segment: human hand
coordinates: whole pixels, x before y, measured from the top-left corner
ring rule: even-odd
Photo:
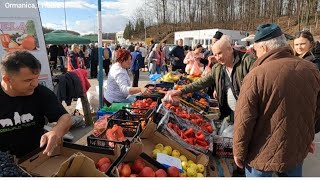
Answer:
[[[316,143],[312,142],[309,148],[309,152],[313,154],[315,153],[315,144]]]
[[[141,88],[141,93],[144,95],[150,95],[151,94],[151,90],[147,88]]]
[[[243,169],[244,168],[242,160],[241,160],[235,156],[234,155],[234,160],[236,165],[240,168]]]
[[[174,60],[178,61],[180,59],[178,57],[174,57]]]
[[[213,95],[214,99],[218,99],[216,90],[214,90]]]
[[[46,146],[46,147],[44,151],[43,150],[43,154],[45,154],[49,156],[51,156],[53,151],[55,148],[56,147],[57,147],[59,142],[61,142],[61,138],[63,137],[59,137],[57,132],[55,131],[50,131],[48,132],[43,135],[42,136],[40,142],[40,148],[44,147],[45,144]]]

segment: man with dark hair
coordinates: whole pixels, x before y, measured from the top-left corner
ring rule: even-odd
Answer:
[[[21,157],[34,150],[39,147],[46,145],[46,147],[43,153],[50,156],[54,148],[61,139],[68,131],[71,125],[71,120],[70,116],[64,108],[58,101],[54,93],[46,87],[38,84],[38,80],[41,69],[41,64],[33,55],[26,51],[15,51],[17,52],[8,53],[3,59],[1,63],[1,69],[2,77],[0,93],[0,105],[1,109],[0,114],[0,151],[8,151],[12,154]],[[50,122],[57,122],[56,126],[52,128],[52,130],[44,134],[45,117]]]

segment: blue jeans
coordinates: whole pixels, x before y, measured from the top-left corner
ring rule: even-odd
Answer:
[[[245,171],[246,177],[272,177],[274,172],[276,174],[280,177],[302,177],[302,164],[300,165],[298,165],[292,169],[285,172],[279,173],[280,172],[265,171],[261,171],[253,168],[247,165],[246,164]]]

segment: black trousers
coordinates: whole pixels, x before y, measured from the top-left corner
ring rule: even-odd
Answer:
[[[132,87],[138,87],[139,75],[139,70],[135,71],[132,71],[133,77],[133,82]]]
[[[103,67],[105,71],[106,76],[108,76],[108,75],[110,68],[110,59],[106,59],[104,60],[103,61]]]
[[[98,64],[98,62],[93,60],[91,60],[90,70],[90,74],[91,78],[97,78],[98,72],[97,68]]]

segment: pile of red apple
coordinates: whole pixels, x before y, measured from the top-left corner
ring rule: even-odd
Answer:
[[[104,158],[99,159],[97,163],[96,164],[96,168],[101,171],[101,172],[106,173],[106,171],[110,168],[111,164],[111,160],[107,157],[102,157]]]
[[[180,175],[178,168],[172,166],[167,169],[167,173],[165,170],[161,169],[159,169],[155,171],[150,167],[148,167],[142,159],[139,158],[135,160],[131,166],[127,163],[121,163],[118,167],[118,169],[120,177],[179,177]]]
[[[134,108],[139,108],[144,109],[144,108],[148,109],[152,109],[156,107],[157,103],[157,101],[154,101],[150,98],[145,98],[145,99],[134,101],[136,102],[131,103],[131,106]]]
[[[181,107],[172,105],[173,104],[167,103],[165,106],[169,109],[173,111],[180,117],[186,120],[188,120],[192,122],[193,124],[198,126],[201,127],[202,130],[209,133],[210,135],[213,131],[213,128],[211,124],[210,123],[205,121],[203,117],[199,114],[194,113],[190,113],[190,114],[183,110],[182,109]]]
[[[181,130],[178,125],[171,122],[168,122],[168,127],[175,131],[185,142],[191,145],[194,145],[199,146],[203,148],[208,149],[209,147],[209,142],[207,141],[205,136],[202,130],[195,132],[195,131],[192,127],[188,129],[184,130]]]

